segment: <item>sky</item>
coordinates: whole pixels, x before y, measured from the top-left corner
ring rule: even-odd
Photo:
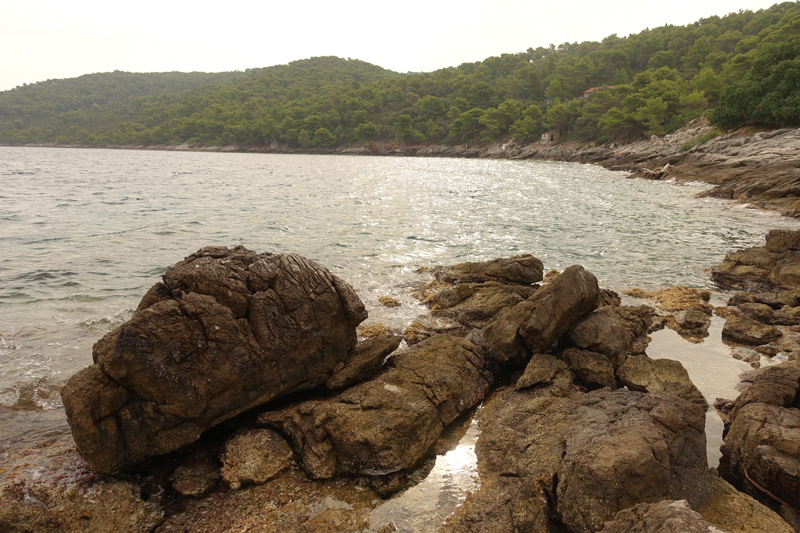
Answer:
[[[87,0],[0,0],[0,91],[28,83],[117,70],[135,72],[197,71],[219,72],[271,66],[317,56],[336,56],[363,60],[397,72],[426,72],[536,47],[567,42],[599,41],[611,34],[623,36],[668,24],[684,26],[701,18],[743,10],[756,10],[770,7],[776,0],[583,0],[538,2],[518,0],[406,0],[398,2],[308,0],[304,1],[242,0],[231,3],[139,0],[131,3]]]

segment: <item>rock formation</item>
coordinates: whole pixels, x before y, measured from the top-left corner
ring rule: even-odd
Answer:
[[[95,471],[112,472],[157,454],[169,452],[196,440],[202,432],[239,413],[283,395],[321,385],[345,364],[356,341],[355,327],[367,317],[363,306],[349,285],[316,264],[296,254],[259,255],[242,247],[232,248],[204,248],[167,270],[161,282],[149,291],[129,322],[98,340],[92,353],[95,364],[72,376],[62,393],[67,414],[78,449]]]
[[[370,514],[383,499],[428,474],[450,436],[470,426],[470,410],[483,403],[475,414],[482,432],[476,446],[480,484],[439,530],[450,533],[666,531],[672,525],[704,531],[791,533],[791,527],[773,512],[707,470],[704,401],[679,362],[651,359],[644,353],[657,316],[649,306],[623,306],[615,293],[599,289],[594,275],[575,265],[542,285],[542,263],[530,256],[432,269],[438,278],[423,295],[432,310],[406,338],[411,348],[401,347],[398,335],[377,336],[356,346],[355,326],[366,317],[363,306],[348,285],[320,267],[296,255],[258,255],[243,248],[205,248],[172,268],[147,294],[130,321],[95,344],[95,364],[73,376],[63,394],[77,448],[96,472],[112,472],[157,453],[175,452],[149,460],[138,472],[104,476],[89,472],[73,446],[47,443],[39,451],[21,450],[0,461],[0,529],[29,520],[33,531],[233,530],[338,532],[393,531],[393,524],[374,522]],[[726,445],[732,464],[777,491],[796,491],[795,464],[791,462],[799,372],[796,365],[765,370],[730,409],[731,424]],[[217,426],[189,447],[201,431]],[[752,430],[761,422],[769,432]]]

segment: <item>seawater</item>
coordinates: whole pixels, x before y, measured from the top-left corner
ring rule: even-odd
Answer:
[[[773,228],[800,228],[799,222],[730,202],[695,197],[709,186],[627,179],[625,174],[590,165],[532,161],[140,151],[0,147],[0,406],[60,408],[58,389],[72,373],[91,363],[91,345],[104,334],[127,320],[146,291],[169,266],[205,245],[244,246],[259,252],[296,252],[313,259],[353,285],[371,314],[367,323],[379,322],[400,330],[425,310],[409,293],[430,279],[417,268],[530,253],[542,260],[549,271],[580,263],[597,276],[602,286],[618,290],[639,286],[648,289],[677,285],[712,288],[706,269],[719,263],[730,251],[763,243],[765,232]],[[395,296],[403,306],[389,309],[378,305],[379,296]]]

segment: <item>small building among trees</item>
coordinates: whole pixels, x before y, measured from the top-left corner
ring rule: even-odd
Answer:
[[[547,144],[553,142],[559,138],[560,134],[559,130],[551,130],[542,134],[541,140],[541,144]]]

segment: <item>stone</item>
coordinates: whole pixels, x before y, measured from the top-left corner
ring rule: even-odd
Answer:
[[[595,277],[578,264],[568,268],[551,282],[541,287],[527,300],[511,308],[504,309],[488,322],[483,335],[491,348],[492,356],[502,364],[527,353],[541,353],[549,351],[577,320],[591,311],[599,294],[599,288]]]
[[[209,450],[201,448],[201,449],[189,456],[168,478],[172,483],[172,488],[180,494],[197,498],[211,490],[216,484],[220,477],[220,470],[219,466],[211,456]]]
[[[345,363],[341,363],[341,369],[335,369],[333,374],[327,379],[325,386],[330,390],[338,390],[371,378],[378,373],[384,360],[399,347],[403,339],[401,335],[383,335],[368,339],[358,344],[350,351],[349,358]]]
[[[491,318],[498,314],[501,310],[515,306],[534,294],[535,288],[531,286],[519,285],[511,285],[495,282],[486,282],[479,284],[462,284],[449,288],[444,289],[431,298],[432,307],[431,316],[448,318],[463,325],[467,328],[483,328]]]
[[[481,486],[471,493],[439,531],[443,533],[579,531],[599,531],[621,511],[642,503],[656,503],[663,500],[685,500],[706,522],[723,531],[739,533],[775,532],[791,533],[791,528],[773,511],[738,491],[709,471],[705,457],[704,414],[700,407],[670,394],[650,394],[621,389],[614,391],[603,389],[582,393],[574,389],[564,396],[552,396],[553,385],[516,391],[512,389],[501,390],[486,401],[479,412],[481,435],[476,445]]]
[[[770,343],[778,339],[782,335],[781,331],[772,326],[766,325],[748,318],[732,316],[727,319],[722,331],[722,339],[734,343],[746,345],[756,346]]]
[[[291,449],[284,439],[273,430],[266,428],[259,428],[245,427],[237,431],[225,444],[220,457],[222,463],[221,474],[223,479],[231,489],[236,490],[244,485],[263,484],[290,466],[293,454]]]
[[[736,400],[735,406],[732,414],[735,418],[736,411],[751,403],[762,403],[784,407],[790,407],[794,403],[800,388],[800,363],[793,361],[789,361],[758,370],[752,371],[742,376],[749,384]]]
[[[613,520],[606,522],[600,533],[726,533],[703,519],[701,515],[692,509],[686,500],[665,500],[657,503],[640,503],[631,508],[620,511],[616,514]]]
[[[421,315],[416,318],[406,329],[403,333],[403,338],[410,347],[426,339],[439,334],[445,334],[454,336],[465,337],[468,332],[465,326],[448,318],[442,317],[435,317],[428,315]]]
[[[323,385],[341,363],[346,363],[356,340],[355,327],[367,317],[365,309],[351,287],[320,266],[296,254],[258,255],[244,248],[205,247],[169,269],[156,289],[152,289],[129,321],[100,339],[93,348],[94,364],[72,376],[61,393],[77,449],[96,472],[112,473],[155,455],[167,453],[196,440],[202,432],[246,410],[286,394]]]
[[[563,352],[562,357],[567,364],[569,368],[575,375],[577,382],[591,390],[604,387],[612,387],[615,383],[615,370],[612,364],[606,356],[598,353],[587,350],[582,350],[575,348],[569,348]]]
[[[711,317],[709,312],[705,308],[699,307],[692,307],[688,309],[673,313],[674,321],[674,329],[680,334],[685,337],[703,338],[708,335],[708,329],[711,323]]]
[[[559,387],[562,392],[555,395],[562,396],[572,387],[572,375],[566,363],[562,360],[548,354],[534,354],[528,363],[523,374],[517,381],[515,386],[518,391],[538,385],[547,385],[558,383]]]
[[[432,273],[437,280],[455,284],[464,283],[481,283],[489,281],[495,281],[510,284],[530,285],[542,281],[543,277],[543,265],[541,261],[529,254],[524,254],[508,258],[500,258],[485,262],[470,262],[449,266],[438,266],[432,269]]]
[[[654,393],[670,393],[699,406],[704,410],[708,410],[708,402],[690,379],[688,373],[680,362],[667,359],[652,359],[645,355],[639,355],[628,359],[617,371],[617,377],[619,384],[627,387],[632,390]]]
[[[503,391],[494,396],[481,412],[481,436],[476,446],[482,487],[469,495],[441,531],[446,532],[486,531],[555,531],[559,525],[569,531],[597,531],[619,511],[641,502],[677,497],[689,479],[705,470],[704,416],[701,408],[670,395],[652,395],[629,391],[601,389],[584,394],[576,393],[563,397],[551,397],[545,389],[529,389],[522,391]]]
[[[782,253],[791,250],[800,250],[800,231],[796,230],[789,230],[773,229],[767,233],[765,246],[768,251],[774,253]]]
[[[385,475],[414,465],[436,441],[443,429],[465,411],[480,402],[493,382],[493,374],[489,372],[483,351],[469,340],[445,335],[437,335],[417,344],[410,350],[396,354],[387,361],[387,368],[373,380],[356,385],[329,399],[311,400],[260,415],[257,423],[273,427],[289,437],[303,459],[305,469],[315,478],[328,478],[343,472],[374,475]]]
[[[732,470],[738,473],[746,486],[750,485],[751,494],[763,497],[764,492],[771,494],[779,502],[783,502],[795,508],[800,507],[800,409],[794,407],[790,408],[762,403],[749,403],[737,409],[733,415],[721,449],[724,455],[729,459]]]
[[[796,325],[800,324],[800,307],[784,306],[773,313],[773,323],[780,325]]]
[[[769,306],[762,303],[742,303],[737,306],[740,312],[746,317],[764,324],[771,324],[774,319],[774,310]]]
[[[647,334],[652,326],[655,313],[653,309],[647,306],[608,306],[599,308],[573,325],[569,332],[569,341],[575,347],[600,353],[607,356],[616,369],[623,363],[629,354],[643,353],[649,341]]]
[[[744,361],[749,363],[756,362],[760,361],[760,354],[755,350],[751,348],[743,347],[734,347],[731,351],[733,358]]]

